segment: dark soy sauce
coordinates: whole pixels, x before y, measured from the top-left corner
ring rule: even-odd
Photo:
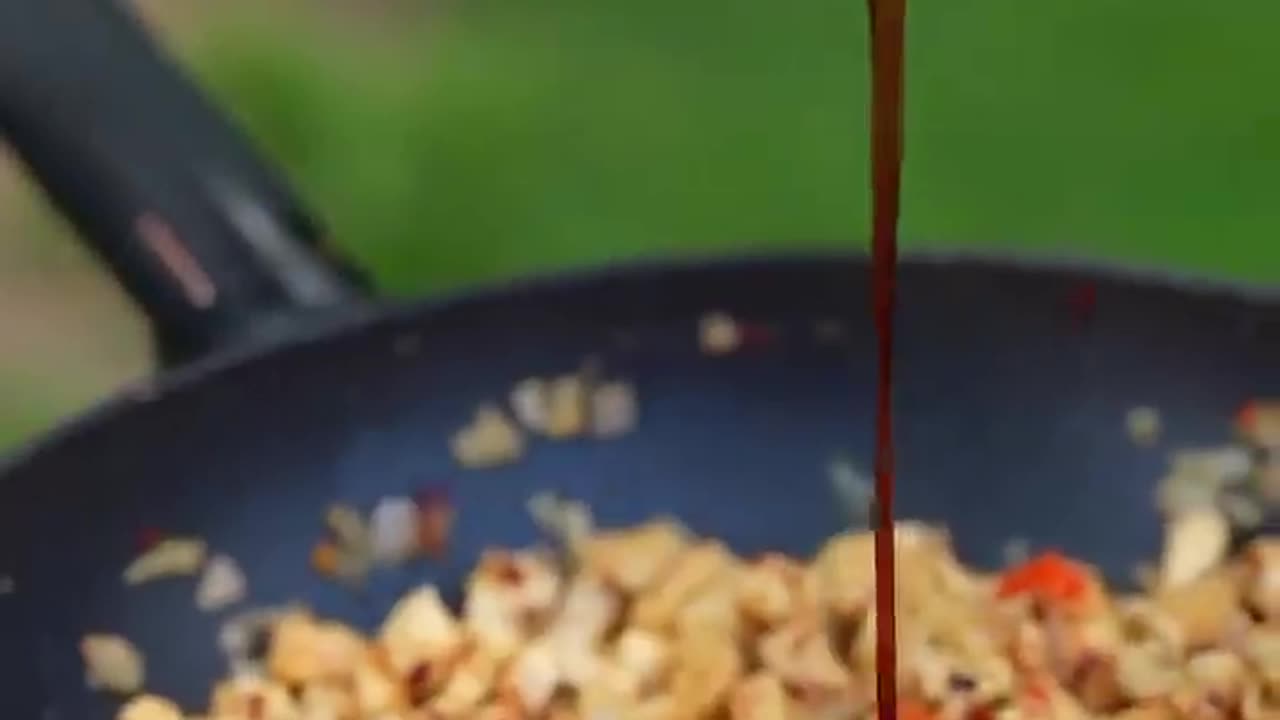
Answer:
[[[896,289],[897,238],[902,150],[902,133],[905,0],[868,0],[872,77],[871,123],[873,312],[878,341],[875,472],[876,520],[875,534],[877,711],[879,720],[893,720],[897,717],[895,583],[893,543],[894,456],[892,383]]]

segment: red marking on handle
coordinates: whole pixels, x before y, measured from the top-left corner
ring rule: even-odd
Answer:
[[[144,213],[135,220],[135,229],[145,245],[174,280],[189,303],[197,308],[206,309],[213,306],[217,297],[217,287],[191,251],[179,238],[170,225],[154,213]]]
[[[896,301],[897,226],[900,203],[900,182],[903,147],[903,85],[905,0],[868,0],[871,41],[872,87],[871,133],[873,214],[872,229],[873,310],[878,342],[877,364],[875,480],[877,519],[875,531],[877,712],[880,720],[893,720],[897,717],[895,580],[894,535],[894,489],[893,382],[894,316]]]

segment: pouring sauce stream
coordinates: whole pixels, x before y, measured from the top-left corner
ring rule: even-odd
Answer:
[[[872,220],[872,272],[873,312],[878,341],[876,411],[875,490],[876,503],[875,534],[876,697],[878,720],[893,720],[897,717],[895,583],[893,540],[894,489],[893,386],[894,313],[896,301],[897,233],[902,153],[902,137],[905,0],[868,0],[872,79],[871,122]]]

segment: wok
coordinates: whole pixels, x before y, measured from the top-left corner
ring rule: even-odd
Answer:
[[[195,708],[224,667],[214,642],[221,617],[196,611],[189,581],[126,589],[120,577],[142,527],[197,534],[240,561],[249,576],[251,606],[303,599],[318,611],[370,629],[401,592],[434,581],[453,594],[483,546],[534,541],[524,502],[536,490],[556,490],[591,503],[602,524],[631,522],[665,511],[747,553],[769,548],[806,554],[849,521],[830,491],[825,466],[837,454],[870,459],[874,370],[868,268],[862,254],[657,262],[522,281],[387,307],[367,301],[357,274],[341,266],[282,182],[113,4],[83,0],[10,0],[0,6],[0,118],[9,141],[151,317],[166,369],[17,452],[0,465],[0,574],[12,575],[16,592],[0,597],[0,717],[108,718],[115,704],[87,690],[76,644],[85,631],[117,631],[136,641],[148,658],[148,687]],[[1280,392],[1280,303],[1272,291],[1068,263],[967,255],[909,255],[901,268],[898,365],[899,514],[946,523],[966,560],[990,567],[1013,536],[1088,558],[1119,582],[1158,549],[1160,530],[1151,497],[1168,448],[1222,441],[1232,412],[1250,396]],[[636,384],[643,414],[636,432],[619,440],[534,444],[523,462],[499,470],[462,472],[450,457],[446,440],[482,401],[499,401],[519,378],[578,369],[585,358]],[[377,574],[363,594],[313,576],[306,562],[329,502],[360,504],[446,483],[460,512],[447,557]],[[772,327],[775,341],[727,357],[707,358],[696,347],[697,318],[713,308]],[[1124,414],[1136,404],[1158,406],[1166,424],[1160,448],[1137,449],[1124,432]],[[842,323],[843,341],[814,332],[816,321]]]

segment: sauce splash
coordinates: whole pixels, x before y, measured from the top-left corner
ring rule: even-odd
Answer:
[[[872,213],[872,274],[873,310],[878,342],[878,372],[876,402],[876,442],[875,463],[876,523],[875,532],[877,713],[879,720],[893,720],[897,717],[895,583],[893,541],[894,459],[892,382],[896,293],[897,239],[902,151],[902,137],[905,0],[868,0],[872,77],[871,124]]]

